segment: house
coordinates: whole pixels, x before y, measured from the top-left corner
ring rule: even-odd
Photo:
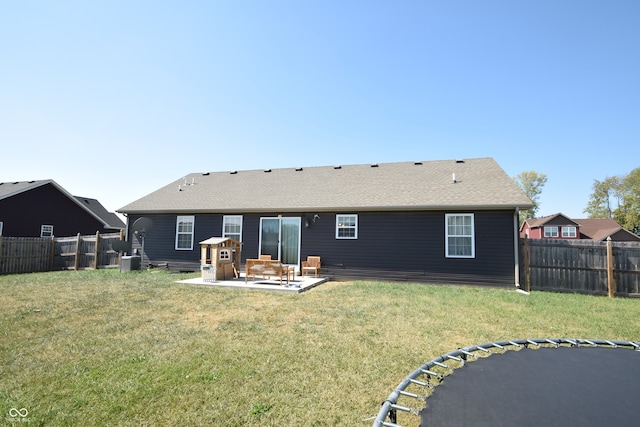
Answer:
[[[90,198],[73,196],[53,180],[37,180],[33,181],[5,182],[0,183],[0,236],[25,237],[75,236],[79,233],[83,235],[119,232],[125,228],[124,222],[114,213],[108,212],[97,200]]]
[[[477,283],[496,285],[512,285],[517,282],[518,210],[532,206],[531,202],[491,157],[476,159],[414,162],[196,173],[187,175],[119,209],[128,219],[128,238],[134,251],[141,251],[141,242],[131,227],[138,218],[145,217],[153,221],[153,230],[146,234],[144,256],[152,263],[169,263],[170,268],[191,271],[199,270],[200,249],[197,243],[213,236],[228,237],[242,242],[242,262],[266,253],[290,266],[297,266],[310,255],[321,256],[322,275],[334,278],[369,278],[426,282]]]
[[[637,235],[623,228],[616,220],[608,218],[596,219],[576,219],[575,221],[580,224],[580,239],[588,239],[601,241],[605,241],[610,237],[612,241],[617,241],[640,242],[640,236]]]
[[[577,240],[581,238],[579,232],[580,224],[577,222],[560,213],[556,214],[547,216],[540,218],[529,218],[524,221],[520,228],[520,234],[522,238],[527,237],[531,239],[540,239],[544,238],[555,239],[566,239]]]
[[[606,241],[610,236],[612,241],[625,241],[640,242],[640,237],[625,229],[613,219],[571,219],[560,213],[555,214],[539,218],[530,218],[525,220],[520,229],[521,238],[526,236],[532,239],[541,239],[588,240]]]

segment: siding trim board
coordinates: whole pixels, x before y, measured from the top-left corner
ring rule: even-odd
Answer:
[[[445,211],[449,212],[464,211],[471,212],[469,206],[461,205],[430,205],[428,206],[394,206],[370,207],[366,208],[360,207],[348,207],[340,208],[342,212],[426,212],[424,211],[439,212]],[[209,209],[183,209],[179,210],[173,209],[154,209],[152,214],[192,215],[217,213],[215,214],[234,215],[238,215],[238,209],[217,209],[213,211]],[[263,214],[270,213],[271,215],[280,213],[297,214],[301,212],[300,208],[281,208],[272,210],[247,208],[242,212],[246,214],[252,214],[259,213]],[[507,209],[511,211],[517,207],[497,204],[493,205],[488,204],[473,207],[473,211],[490,211],[503,210]],[[335,213],[336,209],[329,209],[325,207],[317,206],[319,207],[308,207],[303,210],[308,216],[310,212],[317,213]],[[128,215],[147,216],[150,212],[143,210],[128,210],[126,211],[118,210]],[[521,206],[516,208],[519,209],[527,207]]]

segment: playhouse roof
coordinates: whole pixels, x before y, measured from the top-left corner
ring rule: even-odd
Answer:
[[[210,238],[200,242],[200,245],[219,245],[223,243],[228,242],[236,244],[240,244],[241,243],[233,239],[226,237],[212,237]]]

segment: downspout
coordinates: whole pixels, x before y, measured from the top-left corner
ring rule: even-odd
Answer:
[[[520,285],[519,280],[520,276],[519,269],[519,210],[516,206],[514,213],[514,254],[515,266],[514,264],[515,284],[516,288],[520,289]]]
[[[129,217],[127,213],[123,213],[124,217],[125,215],[126,221],[125,232],[124,241],[129,242],[129,231],[130,221]],[[132,255],[133,254],[127,253],[132,251],[128,251],[126,254],[128,255]]]

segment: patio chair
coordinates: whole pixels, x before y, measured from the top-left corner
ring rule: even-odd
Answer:
[[[321,258],[318,256],[308,256],[306,261],[302,261],[302,276],[306,276],[309,272],[313,272],[316,279],[318,276],[321,265]]]

